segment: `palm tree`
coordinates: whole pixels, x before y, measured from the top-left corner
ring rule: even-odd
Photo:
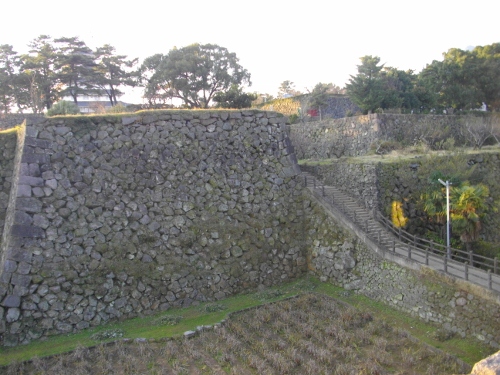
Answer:
[[[425,193],[420,197],[423,202],[423,209],[430,217],[435,219],[438,224],[445,224],[447,215],[446,208],[446,198],[442,188],[438,188],[438,189]]]
[[[453,232],[459,234],[461,240],[466,247],[467,251],[471,251],[471,243],[477,240],[481,229],[481,219],[487,206],[487,199],[489,195],[489,191],[487,187],[481,184],[472,186],[466,182],[457,186],[450,187],[450,219]],[[424,211],[439,224],[445,224],[447,215],[444,188],[439,188],[422,195],[423,207]]]
[[[486,186],[481,184],[472,186],[466,184],[452,189],[450,199],[452,203],[450,213],[451,217],[452,227],[456,232],[460,234],[460,240],[465,244],[467,251],[471,251],[471,243],[478,239],[481,228],[481,218],[487,206],[486,202],[489,195],[489,190]]]

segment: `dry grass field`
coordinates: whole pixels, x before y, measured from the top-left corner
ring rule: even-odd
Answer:
[[[195,337],[152,341],[142,340],[119,341],[109,345],[99,345],[93,348],[80,348],[71,353],[23,363],[12,364],[6,368],[7,374],[72,374],[239,374],[310,374],[355,375],[402,374],[464,374],[470,372],[470,366],[450,355],[436,350],[412,338],[407,332],[393,327],[390,322],[376,319],[370,313],[364,312],[336,299],[316,293],[306,293],[295,297],[232,314],[222,325],[201,331]],[[168,324],[177,324],[175,320]]]

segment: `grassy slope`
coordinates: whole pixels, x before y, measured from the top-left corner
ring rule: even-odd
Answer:
[[[113,329],[122,329],[125,338],[145,338],[159,340],[163,338],[182,335],[185,331],[192,330],[201,325],[212,325],[226,318],[230,313],[295,295],[301,292],[313,290],[346,302],[362,311],[368,311],[379,319],[385,320],[394,326],[405,330],[414,337],[432,346],[456,356],[471,365],[496,351],[492,348],[485,346],[473,339],[454,338],[443,342],[437,341],[434,337],[437,327],[423,322],[390,308],[383,304],[358,295],[347,292],[342,289],[326,283],[322,283],[313,278],[307,278],[269,290],[272,292],[238,295],[216,303],[225,307],[224,311],[207,312],[207,304],[181,309],[172,309],[166,312],[147,317],[137,318],[114,324],[107,325],[87,330],[77,334],[54,336],[44,341],[40,340],[27,345],[11,348],[0,348],[0,365],[4,365],[14,362],[24,361],[36,357],[43,357],[71,351],[79,347],[89,347],[99,343],[90,337],[95,333]],[[167,315],[184,317],[176,326],[154,324],[158,318]]]
[[[442,150],[438,151],[424,150],[418,147],[411,147],[401,150],[396,150],[386,154],[378,155],[372,153],[360,156],[352,157],[342,157],[341,160],[353,163],[367,164],[374,163],[389,163],[403,161],[411,161],[415,159],[432,156],[443,156],[457,154],[469,154],[474,155],[484,153],[498,153],[500,150],[500,145],[494,145],[492,146],[484,146],[481,150],[470,148],[458,148],[452,151],[446,151]],[[310,165],[328,165],[338,160],[339,159],[334,158],[332,159],[323,159],[319,160],[307,159],[298,160],[299,165],[305,164]]]

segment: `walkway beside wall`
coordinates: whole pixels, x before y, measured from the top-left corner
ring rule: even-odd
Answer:
[[[381,221],[375,219],[374,211],[370,211],[363,207],[353,198],[349,196],[336,187],[324,185],[311,174],[307,172],[302,172],[302,176],[306,185],[320,204],[343,225],[355,233],[368,247],[384,258],[405,267],[416,269],[425,266],[447,275],[459,282],[471,283],[482,288],[488,293],[493,293],[498,299],[500,295],[500,276],[489,271],[469,266],[465,263],[455,261],[435,253],[401,241],[383,225]]]

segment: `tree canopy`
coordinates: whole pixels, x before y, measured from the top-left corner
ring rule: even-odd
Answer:
[[[244,84],[251,85],[249,72],[240,65],[237,56],[226,49],[215,44],[193,44],[186,47],[172,49],[167,55],[157,54],[147,58],[141,66],[141,83],[145,87],[144,96],[150,104],[163,104],[174,98],[181,99],[187,108],[206,108],[210,105],[216,94],[228,92],[234,85],[238,87]]]
[[[123,93],[117,87],[135,84],[132,79],[135,74],[132,70],[138,59],[128,61],[124,55],[115,55],[115,48],[108,44],[93,51],[81,40],[77,37],[65,37],[54,39],[47,35],[41,35],[29,43],[30,49],[28,53],[19,56],[10,45],[0,45],[0,111],[9,112],[15,105],[20,112],[27,109],[37,113],[50,109],[58,100],[68,97],[76,104],[79,97],[86,96],[99,97],[105,95],[109,98],[111,105],[117,105],[117,98]]]
[[[235,53],[215,44],[194,44],[180,48],[174,48],[166,54],[156,54],[146,58],[138,69],[134,70],[138,60],[116,54],[114,46],[107,44],[92,51],[79,37],[65,37],[54,39],[47,35],[41,35],[29,43],[29,52],[19,56],[11,44],[0,45],[0,112],[9,112],[15,108],[19,111],[30,110],[37,114],[51,108],[53,104],[62,99],[69,98],[76,104],[81,96],[107,97],[112,106],[118,105],[118,99],[124,92],[123,87],[141,85],[144,89],[143,97],[152,106],[172,104],[171,100],[178,99],[186,108],[206,108],[214,104],[221,107],[234,106],[247,106],[253,94],[244,93],[244,88],[251,85],[250,73],[241,66]],[[500,42],[484,46],[478,46],[471,50],[452,48],[445,52],[441,61],[432,61],[419,74],[387,66],[381,62],[380,57],[368,55],[361,57],[356,74],[351,76],[345,90],[329,84],[328,88],[316,86],[307,96],[309,102],[307,106],[321,111],[324,93],[346,93],[365,113],[388,109],[423,112],[437,110],[474,110],[485,104],[490,111],[500,111]],[[285,79],[279,87],[279,95],[284,96],[301,94],[295,89],[294,82]],[[272,96],[260,94],[260,101],[268,101]]]
[[[257,99],[257,94],[247,93],[243,92],[242,88],[234,84],[228,91],[224,92],[220,91],[215,94],[213,100],[217,103],[216,107],[223,108],[250,108],[253,101]]]
[[[384,64],[380,64],[380,58],[376,56],[365,56],[361,58],[361,63],[358,67],[358,74],[350,78],[349,82],[346,86],[347,93],[353,102],[366,112],[373,112],[380,108],[404,108],[409,109],[420,107],[420,101],[417,93],[414,89],[417,78],[411,70],[405,71],[390,67],[385,67]]]
[[[278,95],[282,98],[289,96],[295,96],[300,94],[300,91],[295,90],[295,83],[289,80],[286,80],[281,83],[278,91]]]
[[[0,45],[0,111],[7,113],[10,107],[16,100],[16,77],[15,73],[16,65],[18,65],[18,58],[16,53],[11,45]]]
[[[137,63],[138,59],[127,60],[127,55],[116,55],[114,46],[107,44],[95,50],[95,76],[94,82],[95,88],[100,95],[106,94],[112,106],[119,104],[117,98],[124,94],[118,87],[125,86],[135,86],[135,78],[137,74],[132,69]]]
[[[91,49],[82,41],[77,37],[63,38],[55,39],[54,42],[58,44],[57,56],[55,65],[59,80],[64,87],[58,94],[63,97],[71,97],[76,105],[80,96],[89,96],[95,93],[94,86],[95,58]]]
[[[464,50],[453,48],[444,53],[441,61],[435,60],[429,64],[417,75],[412,70],[404,71],[380,64],[380,58],[376,56],[365,56],[361,58],[361,63],[358,67],[358,74],[351,77],[346,87],[348,96],[365,112],[372,112],[378,109],[399,108],[410,110],[426,111],[434,109],[470,110],[479,109],[484,102],[490,110],[496,111],[500,110],[500,48],[500,42],[485,46],[478,46],[471,50]]]

